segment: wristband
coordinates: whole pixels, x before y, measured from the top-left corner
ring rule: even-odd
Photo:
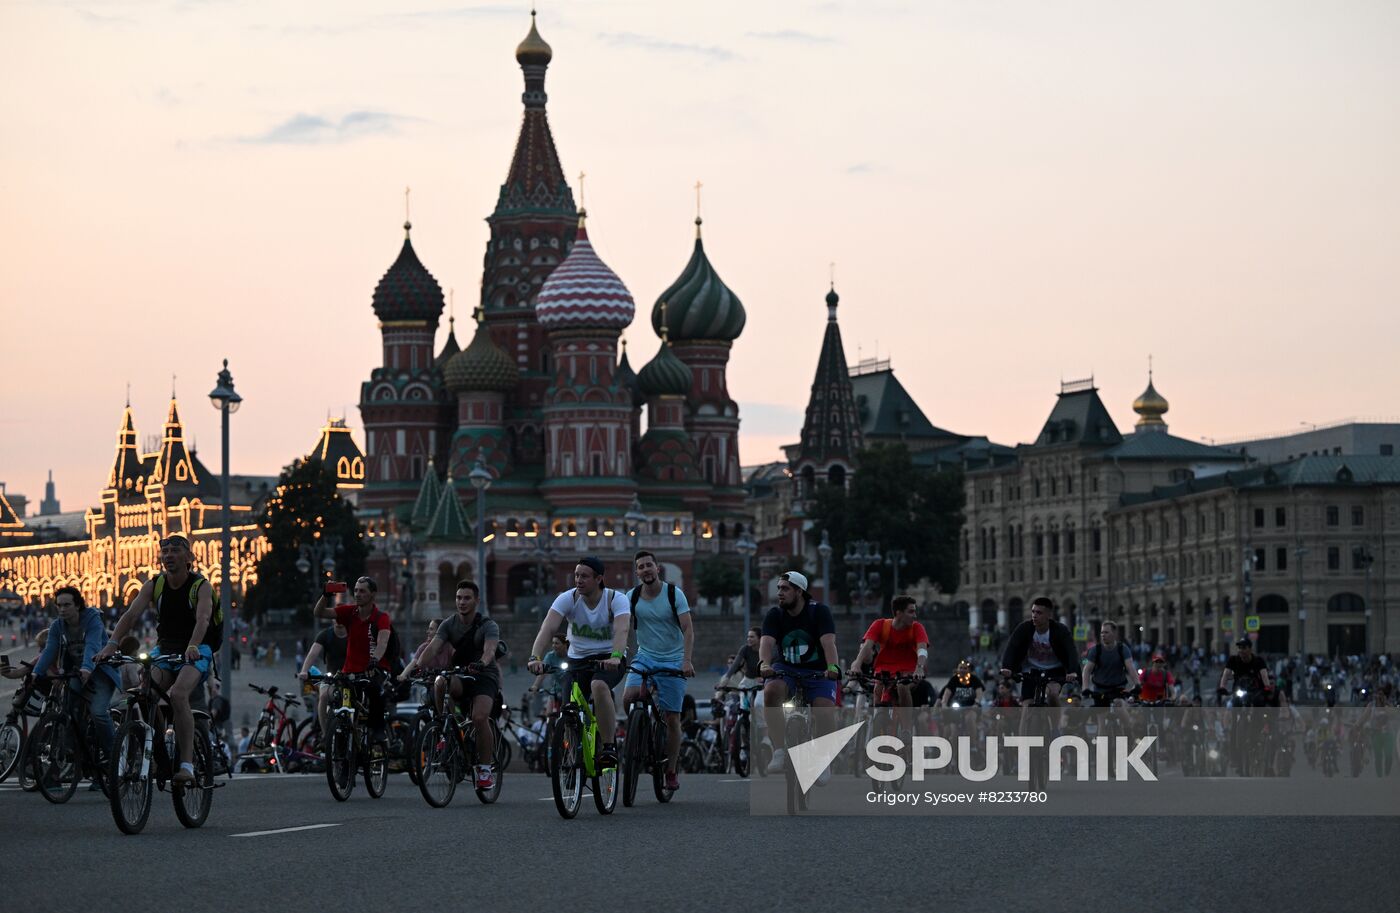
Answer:
[[[839,664],[832,663],[827,665],[827,671],[829,672],[834,671],[839,673],[840,669]]]
[[[531,654],[528,658],[527,662],[540,662],[541,658],[537,655]]]
[[[611,654],[611,658],[620,659],[626,657],[624,652],[614,650]]]

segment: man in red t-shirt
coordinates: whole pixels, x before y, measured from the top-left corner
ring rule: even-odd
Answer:
[[[1139,697],[1141,701],[1152,702],[1163,700],[1173,695],[1176,687],[1176,681],[1173,675],[1167,670],[1165,656],[1159,652],[1152,656],[1150,669],[1143,672],[1140,677],[1140,693]]]
[[[892,601],[893,617],[877,619],[864,634],[859,652],[849,669],[852,676],[860,676],[873,651],[879,650],[875,655],[874,672],[914,676],[916,680],[924,677],[928,653],[928,635],[923,625],[917,621],[917,607],[913,597],[902,595]],[[899,706],[912,706],[912,689],[910,683],[899,683],[891,696]],[[875,700],[877,706],[887,703],[884,683],[876,681]]]
[[[333,605],[332,589],[343,593],[343,585],[329,584],[315,606],[315,617],[336,621],[347,629],[346,653],[341,672],[348,674],[372,673],[366,693],[369,712],[369,724],[376,741],[384,738],[384,701],[382,673],[389,669],[388,652],[392,623],[387,613],[380,610],[374,602],[378,587],[370,577],[361,577],[354,583],[354,604]]]

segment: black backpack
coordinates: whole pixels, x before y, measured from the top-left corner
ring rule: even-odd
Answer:
[[[677,587],[672,583],[666,582],[665,588],[675,623],[679,626],[679,616],[677,600]],[[639,585],[632,590],[629,595],[631,614],[631,628],[634,632],[636,628],[636,610],[641,597],[642,587]]]
[[[224,637],[225,621],[223,610],[218,591],[210,583],[213,607],[202,643],[210,648],[216,655],[221,648]],[[194,582],[189,591],[189,603],[192,611],[197,610],[198,598],[201,587],[207,583],[207,579],[201,574],[193,573]],[[165,574],[161,573],[155,579],[152,601],[155,605],[158,620],[161,607],[161,602],[165,586]]]

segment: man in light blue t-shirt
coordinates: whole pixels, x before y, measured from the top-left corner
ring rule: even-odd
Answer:
[[[663,581],[654,554],[639,550],[634,559],[634,567],[642,584],[628,594],[637,636],[637,653],[631,664],[636,671],[672,670],[681,672],[686,678],[695,676],[693,661],[694,630],[688,602],[681,588]],[[684,678],[672,675],[661,675],[651,679],[656,688],[655,703],[665,716],[668,731],[666,785],[667,790],[678,789],[677,764],[681,740],[681,711],[686,690]],[[629,672],[624,684],[623,707],[642,697],[642,677],[636,672]]]

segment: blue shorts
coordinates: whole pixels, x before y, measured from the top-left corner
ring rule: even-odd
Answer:
[[[790,673],[797,671],[809,673],[817,670],[800,669],[785,663],[777,662],[772,666],[777,677],[782,680],[787,689],[788,697],[801,691],[808,705],[817,699],[825,699],[835,704],[838,682],[829,678],[814,679],[796,676]]]
[[[667,675],[660,675],[650,679],[656,688],[654,700],[661,711],[679,713],[682,709],[687,684],[683,677]],[[631,663],[632,667],[648,671],[660,669],[680,669],[681,662],[661,663],[639,654]],[[642,687],[642,678],[638,673],[629,671],[624,682],[624,688]]]
[[[199,649],[200,659],[192,663],[183,659],[177,660],[163,660],[152,663],[153,668],[158,668],[176,675],[187,665],[193,665],[200,673],[199,685],[203,685],[206,681],[212,664],[212,649],[207,645],[200,644]]]

